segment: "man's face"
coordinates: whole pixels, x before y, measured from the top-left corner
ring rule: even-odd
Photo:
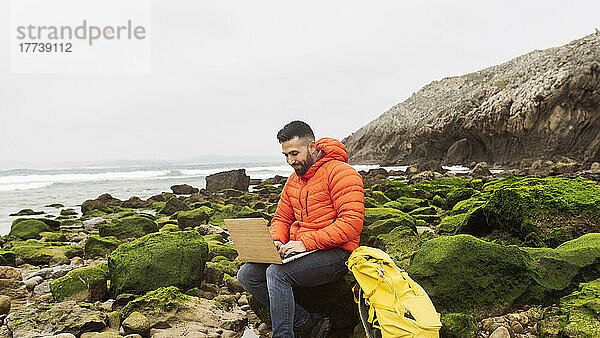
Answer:
[[[298,176],[303,176],[316,160],[316,154],[317,154],[315,141],[308,139],[301,139],[295,136],[293,139],[281,143],[282,148],[282,152],[286,158],[287,163],[293,168]]]

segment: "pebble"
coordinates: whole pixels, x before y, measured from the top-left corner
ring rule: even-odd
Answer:
[[[490,338],[511,338],[509,330],[503,326],[499,326],[501,327],[496,328],[489,337]]]
[[[263,333],[268,331],[270,330],[269,326],[265,323],[261,323],[258,327],[259,332]]]
[[[21,281],[23,278],[20,271],[17,269],[13,267],[7,266],[0,266],[0,279],[12,279],[16,280]]]
[[[484,331],[491,331],[491,327],[495,322],[494,320],[490,318],[485,318],[487,319],[482,320],[482,324],[481,326]]]
[[[49,287],[50,282],[49,281],[45,281],[35,286],[33,291],[34,295],[39,296],[43,295],[50,292],[50,285]]]
[[[1,296],[0,297],[0,315],[8,314],[10,312],[11,306],[11,298],[8,296],[3,295]]]
[[[72,258],[70,262],[72,266],[73,265],[80,266],[86,265],[85,264],[84,260],[80,257],[76,256]]]
[[[508,314],[507,317],[510,322],[516,322],[514,321],[520,322],[520,315],[518,314]]]
[[[39,297],[40,300],[48,302],[52,300],[53,298],[52,294],[51,293],[47,293]]]
[[[34,289],[35,287],[36,286],[42,282],[43,282],[43,278],[40,276],[35,276],[25,281],[25,284],[28,290],[30,291]]]
[[[248,305],[248,301],[246,295],[242,295],[238,300],[238,305],[242,306],[244,305]]]
[[[525,333],[525,329],[524,328],[520,322],[516,321],[517,322],[513,322],[511,325],[515,333],[521,334]]]
[[[521,319],[520,322],[521,324],[526,325],[529,323],[529,317],[525,314],[521,314],[520,319]]]

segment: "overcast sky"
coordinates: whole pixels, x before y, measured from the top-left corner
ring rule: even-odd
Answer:
[[[277,155],[281,151],[274,134],[286,123],[294,119],[302,119],[312,125],[318,137],[344,138],[433,80],[464,74],[504,62],[527,52],[561,45],[589,34],[600,27],[600,1],[353,1],[214,1],[154,0],[152,4],[152,22],[149,33],[152,45],[151,73],[139,75],[40,75],[13,75],[9,73],[8,42],[8,1],[0,1],[0,162],[22,161],[31,162],[119,159],[183,159],[205,154],[242,155]]]

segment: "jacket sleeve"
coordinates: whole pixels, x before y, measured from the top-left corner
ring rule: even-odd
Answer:
[[[270,232],[273,240],[275,241],[279,241],[285,244],[289,241],[290,233],[290,228],[291,224],[295,221],[295,218],[288,191],[287,181],[281,194],[275,214],[271,222]]]
[[[335,167],[329,175],[328,182],[328,186],[332,202],[337,214],[336,220],[330,225],[316,231],[304,233],[301,239],[307,250],[320,249],[325,250],[337,247],[359,236],[362,230],[365,212],[363,182],[362,178],[355,169],[344,163],[345,164]]]

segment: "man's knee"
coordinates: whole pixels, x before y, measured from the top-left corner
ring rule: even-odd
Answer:
[[[240,283],[244,288],[253,282],[257,282],[263,279],[264,281],[264,276],[260,276],[261,271],[252,263],[246,263],[237,271],[237,278]]]
[[[271,281],[276,280],[281,280],[285,279],[286,275],[285,270],[283,265],[279,265],[273,264],[266,269],[266,277],[268,281],[271,280]]]

